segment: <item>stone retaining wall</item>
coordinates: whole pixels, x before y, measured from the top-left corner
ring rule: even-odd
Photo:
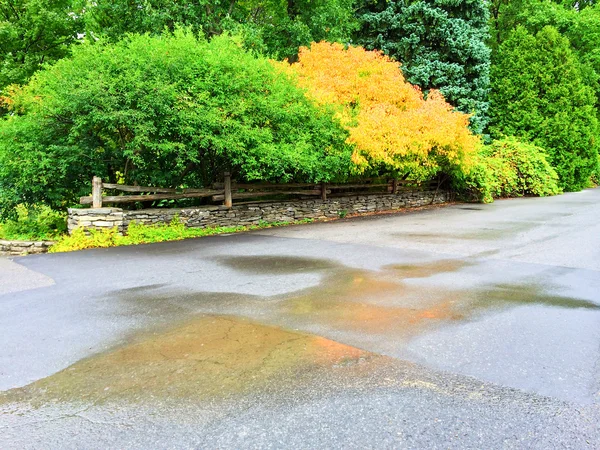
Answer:
[[[123,232],[123,210],[119,208],[73,209],[68,209],[68,229],[69,235],[75,228],[84,228],[85,230],[98,229],[108,229],[116,227],[119,232]]]
[[[46,253],[53,242],[49,241],[20,241],[0,240],[0,254],[5,255],[10,255],[17,256],[15,255],[35,254]]]
[[[449,193],[444,191],[423,191],[421,192],[401,192],[397,194],[380,194],[345,196],[325,200],[317,199],[256,203],[250,203],[242,205],[235,205],[230,209],[220,206],[212,206],[192,208],[168,208],[125,211],[119,208],[77,209],[69,209],[69,218],[68,225],[70,234],[75,228],[94,229],[104,229],[116,227],[122,233],[132,221],[144,224],[170,223],[176,216],[189,227],[207,227],[252,225],[261,222],[291,222],[309,218],[317,219],[334,218],[351,214],[355,214],[398,210],[402,208],[413,207],[444,203],[449,200]]]

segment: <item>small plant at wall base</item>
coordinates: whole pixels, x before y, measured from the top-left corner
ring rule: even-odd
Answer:
[[[37,240],[44,241],[55,240],[65,233],[67,229],[66,218],[66,213],[58,212],[44,206],[27,207],[23,205],[18,205],[15,210],[15,217],[0,224],[0,239],[32,241]]]
[[[71,235],[60,238],[50,249],[51,253],[65,252],[95,248],[105,248],[118,246],[135,245],[171,241],[202,237],[221,234],[233,233],[304,223],[311,223],[313,219],[307,219],[291,222],[263,222],[257,225],[205,228],[187,228],[178,217],[174,217],[170,224],[143,225],[133,222],[129,224],[126,236],[119,234],[116,228],[100,230],[90,230],[88,234],[81,228],[74,230]]]
[[[589,187],[593,187],[600,186],[600,155],[599,153],[598,158],[597,165],[590,178],[590,183]]]

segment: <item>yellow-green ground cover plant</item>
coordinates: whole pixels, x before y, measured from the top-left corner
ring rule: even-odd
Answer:
[[[91,230],[87,232],[80,228],[73,231],[71,235],[63,235],[50,249],[50,253],[66,252],[94,248],[104,248],[129,245],[136,245],[179,240],[222,234],[234,233],[295,224],[310,223],[313,219],[306,219],[290,222],[260,222],[256,225],[223,227],[191,228],[187,227],[178,217],[174,217],[170,224],[162,224],[146,225],[133,222],[129,224],[126,235],[120,234],[116,228],[100,230]]]

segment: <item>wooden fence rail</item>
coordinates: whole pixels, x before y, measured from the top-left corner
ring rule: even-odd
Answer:
[[[223,202],[224,207],[231,208],[234,200],[265,197],[288,196],[305,197],[316,196],[325,201],[329,195],[336,197],[352,195],[384,193],[393,194],[403,191],[430,189],[439,189],[440,185],[437,181],[421,182],[394,179],[387,181],[368,179],[361,183],[345,184],[311,183],[272,184],[266,183],[236,183],[232,181],[229,172],[224,172],[224,182],[213,184],[212,189],[182,189],[126,185],[107,183],[103,183],[99,177],[93,177],[92,184],[92,195],[80,198],[80,204],[91,204],[93,208],[101,208],[104,203],[118,204],[162,200],[173,200],[191,198],[205,198],[210,197],[212,202]],[[103,195],[103,190],[114,190],[135,195],[119,195],[107,196]]]
[[[92,204],[92,208],[101,208],[104,203],[111,203],[115,204],[162,200],[172,200],[190,198],[198,198],[211,197],[216,194],[223,194],[225,190],[205,189],[187,189],[177,190],[172,188],[168,188],[137,186],[103,183],[100,178],[94,176],[92,184],[92,196],[80,197],[80,204]],[[104,189],[116,190],[124,192],[141,193],[149,193],[144,195],[130,195],[108,196],[101,195]]]

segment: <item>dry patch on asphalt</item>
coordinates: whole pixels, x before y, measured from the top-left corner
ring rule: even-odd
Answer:
[[[0,295],[19,292],[37,288],[50,286],[55,284],[53,279],[45,275],[31,270],[4,257],[0,257]]]

